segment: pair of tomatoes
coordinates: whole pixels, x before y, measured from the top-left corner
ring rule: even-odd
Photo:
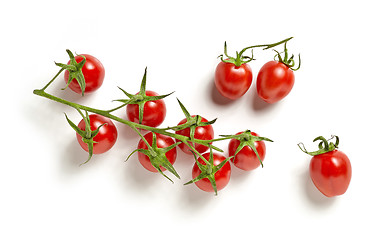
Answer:
[[[258,74],[257,79],[257,92],[259,97],[268,103],[274,103],[279,101],[289,94],[293,87],[295,80],[294,73],[289,66],[282,62],[276,61],[270,61],[263,65]],[[220,62],[217,67],[215,73],[215,86],[221,95],[232,100],[238,99],[246,93],[252,84],[253,76],[251,68],[248,63],[244,63],[239,66],[229,62]]]
[[[293,87],[295,80],[294,72],[300,68],[300,55],[299,58],[299,65],[297,68],[293,68],[295,64],[293,58],[294,56],[289,57],[287,52],[286,43],[292,38],[289,38],[274,44],[257,45],[245,48],[237,54],[236,58],[227,55],[226,42],[224,50],[227,59],[223,59],[221,54],[221,62],[217,65],[215,73],[215,85],[219,93],[228,99],[235,100],[239,98],[245,94],[251,86],[253,79],[253,75],[252,70],[248,63],[254,59],[253,57],[243,56],[243,54],[246,50],[258,47],[266,47],[263,49],[268,49],[284,43],[284,57],[282,58],[279,52],[277,52],[278,60],[270,61],[263,65],[258,74],[256,83],[258,96],[266,102],[269,103],[274,103],[280,101],[289,94]]]

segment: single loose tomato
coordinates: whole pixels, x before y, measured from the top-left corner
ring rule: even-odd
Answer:
[[[252,141],[257,152],[259,156],[259,158],[252,148],[248,145],[244,146],[231,160],[235,166],[243,170],[248,171],[253,170],[260,166],[262,161],[265,159],[266,151],[266,146],[264,142],[262,141]],[[228,146],[229,156],[234,156],[238,148],[241,143],[241,141],[235,138],[231,139]],[[251,135],[255,136],[259,136],[259,135],[251,131]],[[239,135],[243,133],[244,132],[240,132],[235,135]]]
[[[292,89],[295,81],[294,72],[287,65],[282,62],[276,61],[270,61],[263,65],[258,74],[256,83],[257,87],[257,92],[259,96],[263,100],[268,103],[274,103],[279,101],[288,95]]]
[[[199,126],[195,128],[194,138],[196,139],[203,140],[212,140],[214,137],[214,131],[212,125],[208,125],[204,126]],[[207,146],[195,143],[195,148],[199,153],[203,153],[206,152],[209,148]],[[190,128],[184,128],[186,129],[179,130],[174,133],[185,136],[190,137]],[[188,154],[192,154],[191,150],[190,149],[186,144],[182,143],[178,145],[180,149],[184,152]],[[177,124],[179,125],[183,124],[187,122],[186,118],[182,120]],[[208,122],[206,118],[201,117],[201,122]],[[192,145],[194,143],[188,142]],[[195,117],[195,115],[194,115],[190,117]]]
[[[159,148],[167,148],[176,143],[175,142],[171,137],[164,135],[156,133],[156,146]],[[138,152],[138,157],[139,161],[143,167],[149,171],[154,172],[158,172],[157,170],[152,164],[149,157],[146,155],[140,152]],[[176,160],[177,154],[176,148],[174,147],[165,153],[165,155],[168,161],[173,165]],[[150,132],[144,135],[144,137],[149,144],[152,145],[153,139],[153,134],[154,133]],[[147,150],[148,148],[147,144],[141,139],[138,144],[137,150],[138,149],[143,149]],[[165,171],[166,169],[162,166],[160,166],[161,171]]]
[[[350,184],[352,172],[351,165],[349,158],[342,152],[338,150],[334,150],[329,152],[328,152],[314,156],[311,160],[310,165],[310,175],[312,180],[314,184],[318,189],[321,192],[327,197],[331,197],[344,194],[348,188],[349,184]]]
[[[93,138],[94,143],[93,144],[93,154],[100,154],[105,152],[111,149],[115,143],[117,139],[117,130],[114,124],[110,119],[97,114],[89,114],[89,120],[91,131],[96,130],[99,126],[103,125],[99,130],[98,134]],[[80,145],[84,150],[88,152],[88,144],[83,141],[81,136],[77,132],[76,135],[77,139]],[[78,125],[81,130],[85,131],[85,121],[81,120]]]
[[[224,188],[229,182],[231,175],[231,166],[228,160],[219,170],[215,172],[214,176],[216,185],[216,190],[218,191]],[[208,192],[214,192],[214,189],[211,182],[208,178],[203,178],[200,180],[195,182],[195,185],[202,190]],[[212,153],[213,155],[213,166],[217,166],[221,163],[226,159],[224,155],[217,153]],[[192,177],[193,179],[198,177],[202,172],[196,163],[195,163],[192,169]],[[211,153],[206,153],[202,155],[206,160],[209,160],[210,154]],[[197,161],[203,165],[206,165],[205,161],[201,158],[198,158]]]
[[[350,161],[347,155],[337,149],[339,144],[339,137],[333,135],[331,139],[335,138],[335,143],[329,142],[324,137],[320,136],[316,138],[315,137],[314,141],[320,141],[319,145],[319,150],[311,152],[308,152],[302,143],[298,144],[299,148],[304,152],[312,156],[309,169],[310,175],[313,182],[317,189],[327,197],[331,197],[341,195],[345,193],[350,183],[351,179],[352,172],[351,165]]]
[[[164,120],[166,115],[166,107],[165,103],[163,99],[159,99],[157,100],[149,101],[145,102],[143,110],[143,113],[142,124],[147,126],[156,127],[160,125]],[[126,108],[127,115],[129,120],[134,122],[139,123],[139,105],[137,104],[128,104]],[[159,96],[156,92],[148,90],[144,92],[146,96]]]
[[[225,97],[234,100],[239,98],[247,92],[251,85],[253,77],[251,68],[247,63],[243,63],[239,66],[235,65],[234,63],[226,62],[221,61],[216,67],[215,76],[215,85],[219,93]]]
[[[103,65],[98,59],[91,55],[86,54],[82,54],[74,57],[77,63],[80,63],[85,56],[86,61],[84,65],[81,69],[85,80],[85,88],[84,93],[90,93],[95,91],[100,88],[103,82],[105,74],[105,70]],[[79,84],[78,84],[77,80],[73,79],[69,84],[69,88],[75,92],[81,94],[82,90]],[[64,74],[64,79],[67,84],[69,79],[69,72],[67,69]],[[71,64],[69,60],[68,65]]]

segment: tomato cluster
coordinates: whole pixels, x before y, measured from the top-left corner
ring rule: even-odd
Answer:
[[[118,107],[108,110],[101,110],[84,106],[67,101],[46,93],[45,90],[59,74],[54,77],[43,89],[33,91],[35,94],[46,97],[74,108],[81,114],[82,120],[76,125],[65,115],[68,122],[75,131],[77,139],[81,147],[89,153],[88,162],[93,154],[101,154],[111,149],[117,141],[117,129],[112,120],[120,122],[127,125],[137,132],[140,137],[137,147],[127,158],[138,152],[138,160],[145,169],[151,172],[158,172],[171,181],[173,181],[163,172],[168,171],[179,179],[180,177],[173,166],[177,158],[177,148],[187,154],[193,155],[195,161],[191,171],[192,179],[184,185],[193,183],[203,191],[216,193],[228,185],[231,175],[232,165],[244,171],[251,171],[263,165],[266,154],[266,148],[265,141],[273,141],[249,130],[239,132],[234,135],[222,135],[215,139],[213,127],[215,119],[210,121],[199,115],[191,115],[182,103],[177,99],[185,118],[172,127],[158,128],[164,121],[166,116],[166,107],[164,98],[172,94],[160,95],[153,91],[146,89],[147,68],[145,70],[139,93],[131,94],[120,88],[127,98],[114,100],[121,103]],[[294,82],[294,71],[300,68],[300,56],[298,68],[293,69],[294,64],[293,55],[289,58],[287,53],[286,44],[291,38],[276,43],[251,46],[240,51],[235,58],[228,56],[225,42],[224,52],[227,58],[223,59],[223,54],[215,72],[215,84],[219,92],[224,96],[233,100],[237,99],[246,93],[252,84],[253,73],[248,63],[255,58],[242,55],[246,50],[261,47],[268,49],[284,43],[284,59],[276,50],[278,59],[264,64],[257,76],[257,92],[260,98],[269,103],[275,103],[284,98],[292,89]],[[339,141],[338,136],[334,145],[322,137],[313,140],[321,140],[318,152],[307,152],[303,144],[299,144],[301,150],[313,156],[310,165],[310,175],[316,187],[325,195],[329,197],[343,194],[347,190],[351,177],[351,163],[345,154],[337,150]],[[85,54],[75,56],[67,49],[70,60],[67,64],[56,63],[61,69],[59,73],[65,70],[64,79],[67,87],[77,93],[84,95],[95,91],[101,87],[105,74],[105,69],[99,60],[91,55]],[[213,145],[216,141],[229,140],[227,157],[224,151]],[[122,118],[111,113],[121,108],[126,108],[126,115]]]

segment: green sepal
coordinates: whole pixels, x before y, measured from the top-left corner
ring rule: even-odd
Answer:
[[[284,47],[284,51],[282,52],[281,53],[276,50],[272,49],[278,54],[275,55],[274,60],[278,61],[285,64],[287,67],[294,71],[297,71],[301,66],[301,61],[300,54],[298,54],[299,62],[298,67],[294,68],[295,64],[294,57],[293,53],[289,58],[287,47],[286,46],[287,42],[285,42]],[[282,58],[281,54],[283,53],[284,57]],[[279,59],[276,59],[277,58]]]
[[[305,147],[303,143],[299,143],[298,146],[303,152],[311,156],[314,156],[329,152],[330,152],[338,148],[339,142],[339,137],[335,135],[332,135],[330,139],[326,139],[322,136],[320,136],[314,139],[313,142],[318,141],[320,141],[318,145],[318,148],[320,148],[316,151],[308,152]],[[329,141],[333,139],[334,137],[335,139],[335,143]]]
[[[82,92],[82,96],[84,96],[84,94],[86,86],[85,78],[82,72],[82,68],[85,64],[86,60],[85,56],[81,55],[80,55],[83,59],[81,62],[77,63],[73,54],[68,48],[66,51],[68,53],[70,60],[69,64],[58,63],[54,63],[63,69],[67,70],[69,72],[68,81],[66,85],[62,90],[65,90],[73,80],[74,79],[77,81],[80,87]]]
[[[179,179],[181,179],[179,175],[172,164],[169,161],[166,156],[166,153],[181,143],[182,142],[178,142],[168,147],[164,148],[158,148],[157,145],[157,138],[156,134],[152,131],[153,137],[152,142],[150,145],[143,136],[139,133],[140,136],[145,143],[147,145],[148,149],[137,149],[132,152],[128,157],[126,160],[128,160],[135,152],[139,152],[146,155],[149,158],[152,165],[158,172],[166,178],[173,183],[174,183],[172,179],[171,179],[166,175],[163,172],[160,167],[162,166]]]
[[[199,162],[197,157],[194,152],[192,152],[195,159],[197,165],[201,172],[197,177],[191,180],[184,184],[185,185],[191,184],[201,180],[202,179],[206,178],[210,181],[216,196],[217,194],[217,189],[215,177],[215,173],[221,169],[232,157],[227,158],[218,165],[214,167],[214,160],[212,148],[210,146],[210,150],[209,159],[205,159],[202,155],[198,156],[205,162],[205,165]]]
[[[190,134],[189,138],[193,145],[194,148],[195,146],[195,136],[194,138],[196,128],[211,125],[215,123],[217,119],[214,119],[210,121],[204,122],[202,122],[202,117],[199,115],[191,116],[191,115],[186,108],[178,98],[177,99],[177,100],[186,118],[186,122],[183,124],[179,125],[169,128],[175,131],[178,131],[187,128],[191,129],[190,130]]]
[[[252,135],[250,130],[247,130],[242,133],[237,135],[222,135],[220,136],[229,138],[236,139],[241,142],[240,143],[235,152],[233,156],[235,162],[235,157],[245,146],[249,146],[254,152],[259,160],[262,167],[263,169],[263,163],[255,146],[254,142],[257,141],[267,141],[272,142],[274,141],[270,139],[265,137],[255,136]]]
[[[129,98],[127,99],[118,99],[113,101],[116,101],[124,103],[123,104],[117,108],[113,109],[112,110],[112,111],[120,108],[129,104],[137,104],[139,108],[139,124],[142,124],[143,117],[144,111],[144,106],[146,102],[150,101],[154,101],[162,99],[174,93],[175,92],[172,92],[168,94],[156,96],[147,96],[146,93],[146,82],[147,68],[145,68],[145,72],[143,78],[141,82],[140,90],[138,94],[131,94],[119,87],[118,88]]]

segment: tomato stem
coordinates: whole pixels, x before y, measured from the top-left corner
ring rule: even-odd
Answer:
[[[290,38],[285,39],[276,43],[268,44],[255,45],[247,47],[243,49],[239,52],[236,52],[236,56],[235,58],[228,55],[227,50],[227,44],[225,40],[224,47],[224,54],[227,58],[228,59],[223,59],[223,55],[219,56],[223,62],[232,63],[239,67],[240,66],[249,62],[253,60],[255,60],[254,57],[253,52],[253,48],[262,47],[264,47],[263,50],[269,49],[279,45],[285,43],[293,38],[294,37],[290,37]],[[247,56],[243,56],[244,52],[250,49],[251,49],[251,57]]]
[[[335,135],[332,135],[330,139],[327,140],[327,139],[322,136],[320,136],[314,139],[313,142],[318,141],[320,141],[318,145],[318,148],[320,148],[316,151],[308,152],[302,142],[298,143],[298,147],[305,153],[309,155],[314,156],[329,152],[330,152],[338,148],[339,142],[339,137]],[[336,143],[328,142],[334,138],[335,138],[335,142]]]
[[[185,136],[170,132],[163,129],[159,128],[152,127],[129,121],[118,117],[110,113],[110,111],[102,110],[71,102],[61,98],[57,97],[46,92],[42,89],[36,89],[32,92],[36,95],[58,102],[76,109],[79,109],[101,115],[121,123],[127,125],[132,128],[136,128],[158,133],[172,137],[179,140],[183,142],[192,141],[196,143],[208,146],[211,140],[205,140],[195,139],[191,140],[190,137]],[[218,148],[219,147],[212,146],[214,150],[222,152],[224,151]]]

